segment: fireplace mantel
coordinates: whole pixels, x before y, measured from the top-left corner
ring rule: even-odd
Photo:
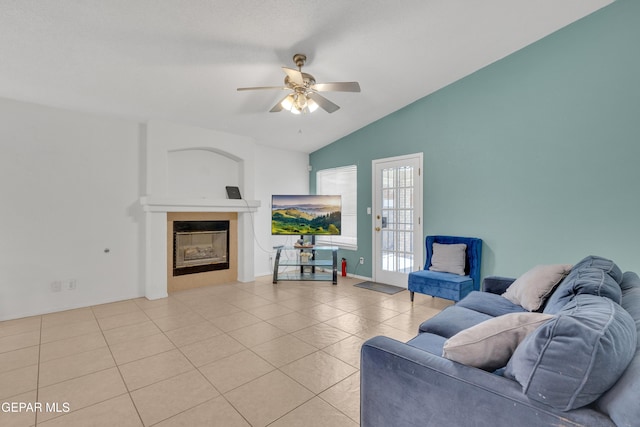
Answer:
[[[180,198],[165,196],[145,196],[140,198],[140,203],[145,212],[236,212],[241,213],[252,212],[256,212],[262,203],[257,200],[222,199],[202,198]]]

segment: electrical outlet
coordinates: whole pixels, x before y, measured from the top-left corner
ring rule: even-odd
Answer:
[[[62,288],[62,283],[59,281],[55,281],[51,283],[51,291],[54,292],[60,292]]]
[[[364,257],[360,257],[359,262],[362,266],[364,263]]]
[[[71,279],[66,282],[66,290],[68,290],[72,291],[77,289],[77,280],[75,279]]]

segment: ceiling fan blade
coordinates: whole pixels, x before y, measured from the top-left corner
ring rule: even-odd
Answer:
[[[258,90],[284,90],[289,89],[289,88],[282,86],[269,86],[265,87],[249,87],[237,88],[237,91],[241,91]]]
[[[282,102],[290,95],[287,95],[279,101],[277,102],[279,103],[275,104],[269,112],[279,112],[283,110]]]
[[[308,97],[314,101],[322,108],[329,113],[332,113],[338,110],[340,107],[326,98],[319,94],[315,92],[308,93]]]
[[[285,67],[282,67],[283,71],[288,75],[290,80],[297,85],[302,86],[304,85],[304,80],[301,72],[297,70]]]
[[[335,82],[331,83],[318,83],[310,87],[314,90],[321,91],[329,91],[352,92],[361,92],[360,87],[358,82]]]

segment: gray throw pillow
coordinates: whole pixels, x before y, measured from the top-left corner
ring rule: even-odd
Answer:
[[[465,276],[466,254],[467,244],[440,244],[434,242],[432,247],[433,253],[429,270],[439,272],[445,272]]]
[[[513,282],[502,296],[515,304],[520,305],[528,311],[536,311],[541,307],[557,284],[571,271],[572,266],[567,264],[560,264],[556,265],[539,265],[526,272]]]
[[[505,366],[519,344],[529,334],[554,316],[540,313],[519,312],[499,316],[482,322],[474,326],[461,331],[450,338],[445,343],[443,349],[443,357],[470,366],[489,371],[493,371]]]

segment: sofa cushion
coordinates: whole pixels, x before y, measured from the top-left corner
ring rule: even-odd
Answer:
[[[466,256],[466,251],[467,245],[463,243],[457,244],[442,244],[434,242],[432,246],[433,253],[429,270],[433,271],[457,274],[457,275],[465,276]]]
[[[537,313],[521,312],[507,314],[490,319],[458,333],[450,338],[444,343],[442,356],[460,363],[489,371],[493,371],[505,366],[519,344],[528,334],[553,317],[552,315]]]
[[[612,260],[598,256],[591,255],[584,258],[576,264],[574,266],[574,270],[578,270],[582,268],[588,267],[595,268],[602,270],[609,275],[619,284],[621,283],[623,278],[623,274],[621,270]]]
[[[419,332],[426,332],[435,334],[443,337],[448,338],[463,330],[489,319],[493,317],[476,311],[455,305],[447,307],[439,313],[422,323],[419,328]]]
[[[552,314],[557,313],[570,301],[577,295],[582,294],[589,294],[608,298],[617,303],[621,303],[622,292],[619,284],[608,274],[602,269],[590,267],[580,267],[582,268],[572,270],[565,280],[561,283],[550,297],[544,310],[545,313]]]
[[[576,276],[580,275],[585,269],[596,269],[602,271],[617,283],[620,284],[622,280],[622,273],[619,267],[611,260],[593,255],[584,258],[576,264],[567,276],[558,286],[549,298],[543,311],[552,314],[558,311],[572,298],[577,294],[573,288],[575,285]],[[591,292],[587,289],[582,290],[583,293],[593,293],[598,291],[597,286],[591,288]],[[607,279],[608,284],[612,284],[611,280]],[[619,302],[618,298],[613,300]],[[617,290],[613,289],[616,294]]]
[[[554,317],[526,337],[518,347],[507,365],[504,375],[519,382],[528,397],[563,411],[581,407],[594,401],[615,383],[628,365],[635,353],[637,336],[635,323],[627,311],[610,299],[588,294],[581,294],[576,296]]]
[[[521,312],[527,312],[522,306],[515,304],[499,295],[491,293],[478,291],[472,291],[471,293],[457,303],[456,306],[465,308],[489,315],[495,317],[510,313]]]
[[[435,334],[427,333],[421,333],[406,343],[409,345],[420,349],[428,352],[435,355],[440,356],[443,350],[443,346],[447,338]]]
[[[515,304],[519,304],[527,310],[534,311],[539,310],[557,284],[570,272],[572,266],[567,264],[555,264],[553,265],[538,265],[517,278],[515,282],[510,285],[502,296]]]
[[[640,417],[640,405],[638,405],[638,394],[640,390],[640,348],[640,340],[638,340],[634,357],[622,376],[596,403],[597,408],[608,415],[618,426],[629,426],[637,424]],[[636,323],[636,332],[640,334],[640,279],[635,272],[625,272],[621,286],[623,294],[622,299],[622,307],[629,313]]]

